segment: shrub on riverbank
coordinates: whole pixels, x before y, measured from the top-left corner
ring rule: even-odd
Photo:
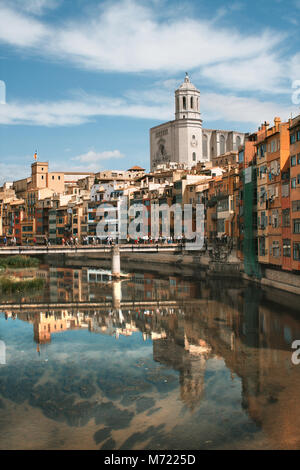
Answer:
[[[28,256],[24,256],[16,255],[17,256],[0,257],[0,267],[21,268],[34,267],[38,267],[39,265],[39,260],[36,258],[32,258]]]
[[[2,277],[1,279],[0,277],[0,291],[5,294],[9,293],[22,292],[37,290],[43,288],[44,284],[44,280],[40,279],[24,280],[25,281],[12,280],[6,277]]]

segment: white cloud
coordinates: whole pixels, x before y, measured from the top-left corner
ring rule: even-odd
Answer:
[[[245,7],[244,6],[243,4],[239,2],[237,2],[224,6],[220,7],[216,12],[215,19],[214,17],[214,22],[216,22],[218,21],[227,15],[232,14],[232,12],[241,10]]]
[[[83,163],[93,163],[108,159],[115,158],[122,158],[125,156],[118,150],[98,152],[91,150],[86,153],[75,157],[72,159],[79,161]]]
[[[290,66],[290,74],[292,79],[295,80],[300,80],[300,53],[298,53],[291,59]]]
[[[28,170],[30,163],[29,158],[28,161],[21,163],[17,164],[7,163],[0,162],[0,186],[5,182],[12,182],[30,175],[28,175]],[[17,161],[21,159],[19,157],[15,157],[9,156],[4,160],[9,161]]]
[[[259,31],[254,35],[243,34],[232,28],[222,28],[213,21],[189,17],[183,14],[175,17],[171,14],[162,18],[151,5],[145,6],[133,0],[122,0],[114,3],[106,2],[93,12],[82,16],[79,20],[66,20],[59,25],[51,25],[10,9],[0,6],[0,41],[28,48],[40,56],[72,62],[77,65],[95,70],[106,70],[124,72],[193,70],[208,64],[224,61],[249,58],[272,50],[282,39],[281,34],[270,31]]]
[[[275,116],[280,116],[283,122],[290,118],[292,112],[294,117],[295,116],[300,113],[296,106],[290,105],[279,105],[273,102],[263,100],[259,100],[255,98],[248,98],[231,95],[226,95],[214,93],[207,93],[202,96],[201,105],[203,114],[205,117],[205,121],[215,120],[221,120],[244,123],[254,126],[254,130],[263,122],[266,120],[272,123]],[[204,121],[204,128],[206,125]]]
[[[133,91],[128,91],[124,97],[114,98],[91,95],[81,92],[69,100],[53,102],[38,102],[34,103],[20,102],[15,102],[0,106],[0,124],[17,125],[15,124],[49,126],[73,126],[93,121],[100,116],[113,116],[138,118],[155,120],[162,122],[174,119],[174,96],[169,91],[160,89],[157,84],[141,92]],[[238,96],[234,94],[208,93],[201,93],[200,105],[204,126],[208,127],[210,121],[221,120],[231,122],[249,123],[249,125],[258,125],[265,120],[271,120],[279,114],[283,119],[287,119],[293,111],[294,115],[300,112],[292,103],[292,89],[291,96],[284,106],[264,99]],[[96,159],[99,154],[96,152],[79,156],[88,159]]]
[[[238,31],[237,28],[220,26],[219,17],[244,7],[240,1],[218,11],[213,19],[196,18],[190,9],[161,13],[154,1],[148,2],[147,6],[134,0],[121,0],[117,2],[105,2],[84,12],[79,19],[63,18],[59,24],[47,23],[46,19],[34,17],[29,13],[36,13],[59,4],[58,0],[30,0],[22,3],[23,7],[16,9],[19,0],[13,0],[10,8],[0,0],[0,42],[7,43],[23,49],[44,59],[68,62],[78,67],[101,71],[127,72],[165,72],[172,74],[186,70],[192,71],[194,77],[201,76],[229,90],[257,91],[271,93],[280,93],[288,88],[291,77],[291,68],[290,63],[298,59],[298,54],[294,57],[286,55],[282,58],[281,46],[288,35],[268,29],[259,31],[254,35]],[[165,79],[160,86],[172,87],[172,80]]]
[[[284,61],[279,61],[275,54],[262,54],[253,58],[245,60],[238,60],[227,62],[223,62],[202,68],[200,74],[216,83],[223,88],[234,90],[258,91],[268,93],[285,93],[291,91],[287,86],[287,82],[290,76],[289,65]]]
[[[81,93],[72,100],[57,101],[51,102],[10,102],[0,106],[0,124],[18,125],[16,124],[46,126],[64,126],[77,125],[89,122],[101,115],[112,116],[118,116],[164,120],[169,119],[173,116],[172,109],[167,105],[154,105],[147,103],[137,103],[136,101],[123,98],[113,98],[98,96],[93,96]]]
[[[37,46],[44,40],[45,40],[48,34],[47,28],[40,22],[14,10],[8,8],[0,4],[0,43],[3,42],[19,47],[26,47],[28,48]]]
[[[28,13],[36,15],[40,15],[44,14],[47,10],[51,10],[57,8],[61,2],[61,0],[10,0],[10,5],[14,7],[15,9],[22,10]],[[6,0],[0,0],[0,4],[7,4]]]
[[[209,64],[224,59],[228,60],[250,56],[271,48],[280,41],[280,37],[264,32],[255,36],[245,36],[233,30],[222,29],[207,21],[182,17],[163,22],[158,20],[150,9],[140,6],[131,0],[126,0],[108,7],[102,14],[88,22],[77,25],[67,24],[63,30],[58,31],[54,41],[49,44],[49,51],[92,69],[130,72],[167,70],[174,71],[185,69],[189,70],[205,64]]]

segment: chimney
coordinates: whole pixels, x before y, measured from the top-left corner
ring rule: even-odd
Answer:
[[[281,122],[281,118],[279,117],[275,117],[274,119],[274,123],[276,131],[280,130],[279,129],[280,124]]]

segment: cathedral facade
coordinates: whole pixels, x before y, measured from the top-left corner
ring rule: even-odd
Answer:
[[[227,152],[238,150],[238,147],[244,143],[245,134],[239,132],[208,129],[203,129],[200,111],[200,92],[191,82],[187,73],[185,80],[175,92],[175,120],[156,126],[150,129],[150,153],[151,171],[158,169],[161,165],[172,164],[182,164],[190,168],[200,162],[207,162]]]

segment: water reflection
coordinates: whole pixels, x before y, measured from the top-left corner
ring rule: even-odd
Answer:
[[[300,420],[298,397],[300,381],[300,368],[291,363],[291,342],[300,338],[300,322],[295,310],[271,302],[275,292],[260,290],[252,286],[235,285],[218,282],[198,282],[172,276],[161,278],[154,274],[134,274],[130,279],[120,282],[112,282],[110,272],[103,269],[86,268],[78,269],[42,266],[36,273],[47,281],[44,291],[32,299],[26,297],[22,299],[26,307],[10,306],[17,300],[6,298],[0,318],[0,336],[7,344],[7,365],[0,367],[0,424],[3,431],[0,441],[0,448],[86,448],[127,449],[138,448],[161,449],[236,448],[300,448],[299,432]],[[34,423],[30,434],[20,430],[20,419]],[[295,299],[285,296],[292,306]]]

